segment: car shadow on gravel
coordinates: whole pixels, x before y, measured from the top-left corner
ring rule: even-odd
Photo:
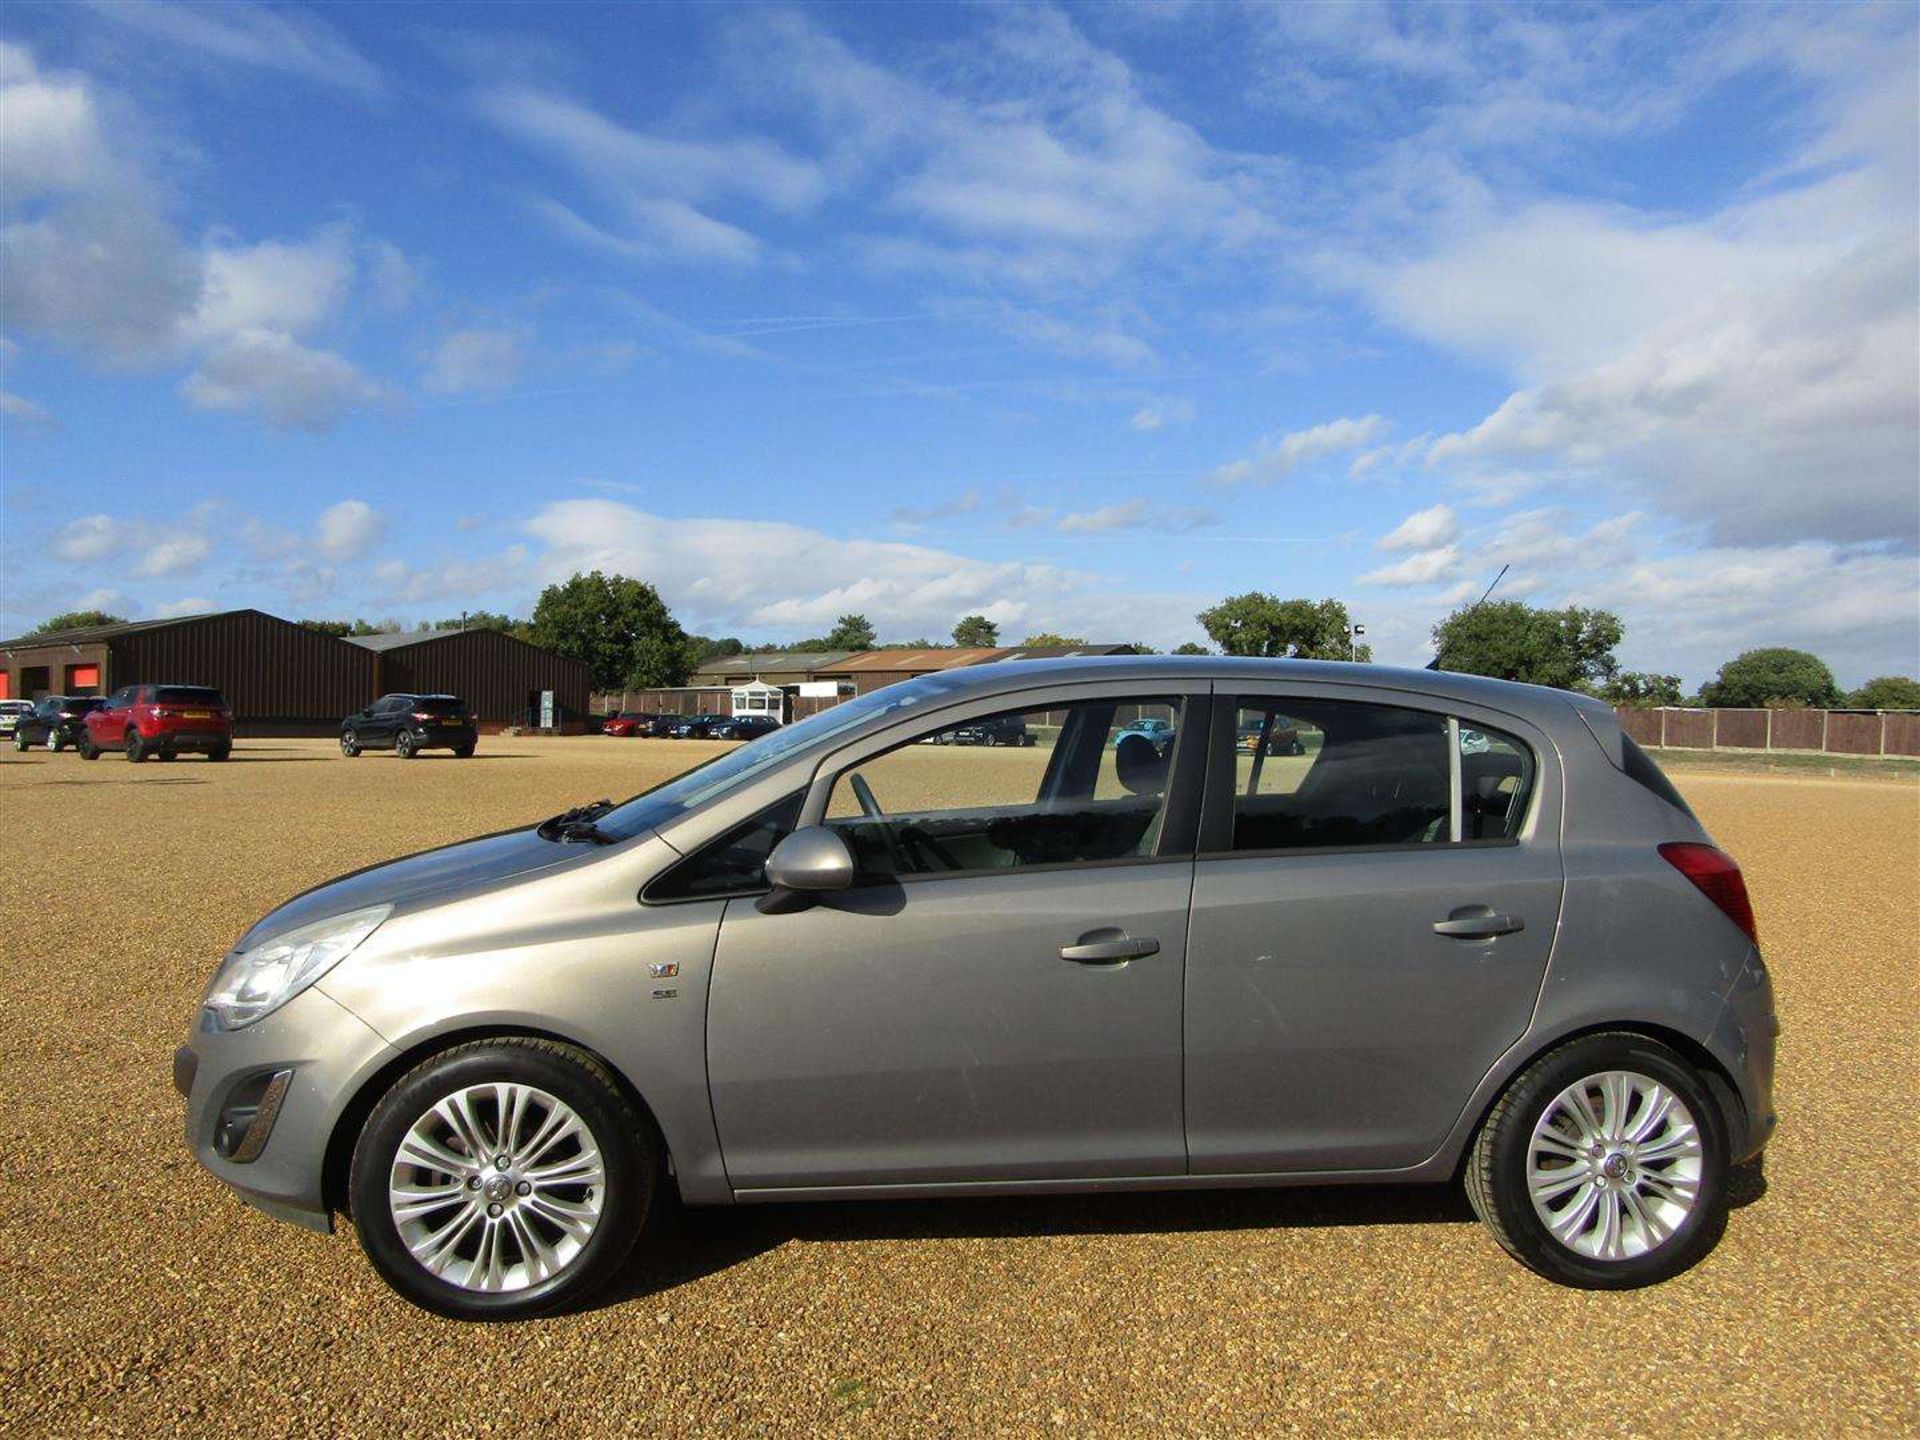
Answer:
[[[659,1198],[631,1261],[610,1284],[587,1299],[583,1308],[591,1311],[649,1297],[737,1266],[791,1242],[850,1243],[873,1240],[965,1239],[1089,1235],[1140,1235],[1365,1225],[1477,1223],[1461,1191],[1452,1185],[1419,1186],[1320,1186],[1295,1188],[877,1201],[823,1201],[725,1207],[687,1207],[670,1195]]]
[[[1268,1229],[1479,1223],[1458,1184],[1321,1186],[882,1201],[823,1201],[725,1207],[688,1207],[669,1193],[657,1198],[633,1257],[611,1283],[587,1298],[580,1308],[589,1311],[641,1300],[735,1267],[791,1242],[846,1243],[875,1240],[1027,1238],[1055,1235],[1150,1235]],[[1729,1201],[1736,1211],[1758,1201],[1768,1190],[1761,1159],[1737,1167],[1729,1174]]]

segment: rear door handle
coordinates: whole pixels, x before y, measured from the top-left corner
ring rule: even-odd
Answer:
[[[1059,957],[1068,961],[1085,964],[1115,964],[1156,954],[1161,949],[1158,940],[1150,937],[1130,937],[1123,931],[1112,927],[1089,932],[1081,937],[1078,942],[1061,948]]]
[[[1523,930],[1525,921],[1519,916],[1497,912],[1482,903],[1455,908],[1447,919],[1435,922],[1432,927],[1437,934],[1454,938],[1488,939]]]

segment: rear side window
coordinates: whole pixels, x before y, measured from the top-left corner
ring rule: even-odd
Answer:
[[[208,687],[166,686],[157,688],[152,703],[166,705],[193,705],[217,707],[223,705],[224,701],[220,690]]]
[[[1532,789],[1534,764],[1531,751],[1525,745],[1500,731],[1463,725],[1458,728],[1461,788],[1461,840],[1499,840],[1517,837]]]
[[[1449,839],[1450,779],[1447,720],[1443,715],[1395,707],[1335,702],[1242,700],[1237,713],[1232,850],[1240,851],[1442,844]]]
[[[795,827],[805,794],[802,790],[773,805],[725,833],[663,875],[644,894],[647,902],[660,903],[750,893],[767,889],[763,868],[774,847]]]
[[[1655,761],[1629,736],[1622,734],[1624,771],[1628,777],[1684,813],[1692,815],[1690,808]]]

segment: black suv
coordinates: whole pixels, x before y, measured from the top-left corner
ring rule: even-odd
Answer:
[[[28,712],[20,716],[14,731],[15,750],[24,752],[38,742],[53,751],[78,746],[86,714],[102,705],[102,698],[93,696],[70,697],[53,695],[44,697]]]
[[[342,721],[340,743],[343,754],[351,758],[368,749],[393,749],[401,759],[409,759],[425,748],[446,748],[462,759],[472,756],[477,744],[477,723],[464,701],[454,695],[423,695],[400,693],[383,696],[370,707]]]
[[[950,732],[950,743],[958,745],[1004,746],[1026,747],[1035,744],[1023,717],[1015,715],[993,717],[961,726]]]

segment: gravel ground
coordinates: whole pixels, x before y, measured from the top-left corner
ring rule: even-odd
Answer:
[[[664,1205],[638,1260],[596,1309],[524,1326],[481,1328],[434,1320],[388,1294],[345,1233],[329,1238],[268,1221],[200,1174],[182,1147],[168,1064],[215,957],[258,915],[294,891],[361,864],[637,789],[716,746],[599,739],[486,741],[478,760],[343,758],[314,741],[244,742],[228,766],[0,753],[5,832],[0,1219],[0,1429],[11,1434],[527,1433],[794,1434],[1209,1433],[1915,1433],[1918,1267],[1915,954],[1920,954],[1920,786],[1901,783],[1680,775],[1703,819],[1746,866],[1782,1006],[1781,1131],[1718,1251],[1690,1274],[1653,1290],[1608,1296],[1557,1289],[1509,1261],[1450,1192],[1331,1190],[783,1207],[694,1212]]]

